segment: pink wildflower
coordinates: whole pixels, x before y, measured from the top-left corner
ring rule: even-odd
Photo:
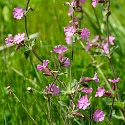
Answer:
[[[96,7],[96,6],[98,2],[98,0],[92,0],[92,6],[95,7]]]
[[[109,82],[115,83],[119,82],[120,78],[119,78],[112,80],[113,79],[108,79]]]
[[[81,91],[84,92],[87,94],[92,93],[93,88],[85,88]]]
[[[65,41],[66,39],[67,44],[71,44],[72,42],[72,38],[73,34],[77,31],[76,30],[73,26],[68,26],[64,28],[64,31],[66,36]]]
[[[25,37],[25,33],[20,34],[19,32],[18,34],[14,36],[13,44],[14,43],[15,44],[19,44],[24,42]]]
[[[91,45],[90,46],[90,42],[89,39],[86,43],[87,47],[86,45],[86,51],[88,51],[89,50]]]
[[[96,35],[92,41],[92,43],[96,42],[98,40],[99,36],[98,34],[97,37]]]
[[[83,40],[87,40],[89,38],[90,32],[87,28],[83,28],[81,32],[81,35]]]
[[[44,69],[44,71],[47,66],[49,62],[49,60],[43,60],[43,65],[38,64],[37,67],[37,69],[41,71],[42,70]]]
[[[80,109],[81,109],[85,110],[90,104],[89,100],[88,99],[88,95],[84,95],[86,96],[82,96],[78,101],[78,103],[77,107]]]
[[[103,111],[101,110],[95,110],[94,115],[93,113],[93,118],[96,122],[100,122],[104,120],[105,115]]]
[[[114,44],[113,40],[116,38],[113,36],[109,36],[109,42],[111,45],[115,45]]]
[[[8,38],[5,39],[5,41],[7,45],[13,42],[12,34],[10,34],[9,33]]]
[[[105,91],[105,89],[100,87],[98,87],[98,91],[96,92],[95,97],[102,97],[104,95]]]
[[[13,14],[14,18],[19,19],[20,19],[24,16],[24,12],[22,8],[18,7],[16,7],[15,9],[14,7]]]
[[[60,90],[58,86],[56,86],[52,83],[53,84],[49,84],[49,85],[45,87],[47,88],[43,91],[46,93],[50,93],[54,96],[57,96],[58,95]]]
[[[94,77],[92,79],[97,83],[99,83],[99,79],[96,72],[95,71]]]
[[[68,50],[68,48],[62,45],[63,46],[59,45],[57,46],[55,46],[53,50],[56,54],[57,53],[61,54]]]

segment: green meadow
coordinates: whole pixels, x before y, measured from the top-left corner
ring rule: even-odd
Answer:
[[[47,77],[42,74],[42,71],[37,71],[37,64],[41,63],[35,56],[31,51],[28,59],[25,58],[24,54],[25,48],[20,48],[19,50],[15,50],[15,46],[6,47],[5,40],[9,34],[14,34],[25,32],[24,19],[20,20],[14,19],[12,14],[14,8],[18,6],[24,8],[26,7],[27,0],[0,0],[0,108],[0,125],[34,125],[33,121],[30,118],[20,104],[24,105],[27,110],[37,123],[39,125],[49,125],[47,117],[44,112],[48,112],[47,100],[42,93],[47,85],[53,81],[53,77]],[[33,11],[30,11],[27,16],[27,25],[30,38],[32,36],[31,41],[36,38],[34,49],[41,59],[46,60],[46,59],[50,60],[49,67],[51,69],[57,70],[58,68],[57,55],[52,53],[54,46],[60,45],[64,45],[68,47],[68,51],[64,54],[71,60],[71,45],[67,45],[65,40],[64,27],[68,26],[71,18],[68,16],[68,12],[69,6],[64,4],[65,0],[30,0],[29,6],[33,8]],[[95,99],[93,93],[92,102],[92,113],[98,107],[104,111],[106,115],[105,120],[99,123],[93,122],[93,125],[124,125],[125,123],[121,114],[120,109],[125,109],[125,65],[125,0],[110,0],[111,2],[111,9],[110,7],[111,14],[109,18],[109,31],[111,35],[115,36],[114,42],[117,47],[113,50],[112,60],[116,75],[120,80],[117,85],[119,90],[121,102],[115,103],[114,108],[112,121],[110,123],[108,120],[111,104],[111,98],[99,98]],[[109,63],[106,57],[98,55],[98,53],[88,53],[82,46],[78,40],[74,45],[74,57],[72,67],[72,80],[73,84],[78,82],[83,74],[86,77],[92,77],[96,71],[100,80],[99,86],[104,86],[108,91],[109,89],[105,81],[100,73],[96,67],[93,63],[91,56],[94,57],[96,63],[100,64],[100,68],[106,78],[113,78]],[[81,22],[81,27],[88,28],[90,31],[90,39],[92,40],[95,36],[99,34],[107,37],[106,28],[105,12],[101,3],[94,9],[91,4],[91,0],[87,0],[87,1],[83,6],[84,13],[83,14],[83,19]],[[53,125],[65,125],[65,118],[68,111],[66,105],[69,106],[69,96],[65,94],[60,93],[60,95],[52,98],[51,109],[51,113],[52,117]],[[67,91],[68,92],[70,84],[70,68],[63,68],[60,72],[65,74],[59,76],[59,80],[64,81],[66,88],[60,85],[61,91]],[[69,119],[68,125],[83,125],[80,123],[80,119],[69,114],[68,118]],[[9,94],[7,88],[9,85],[15,94],[19,99],[21,103],[12,95],[14,94]],[[98,86],[98,84],[91,82],[89,85],[92,87],[95,93]],[[83,120],[85,125],[89,124],[87,117],[89,116],[84,116]],[[27,91],[28,86],[32,88],[34,96]],[[75,103],[77,106],[77,101],[79,98],[78,94],[75,99]],[[38,100],[43,109],[42,111],[41,106],[37,103]],[[84,115],[84,111],[80,111],[80,112]],[[57,81],[55,84],[59,85]],[[38,99],[35,101],[34,97]],[[85,45],[84,40],[83,43]]]

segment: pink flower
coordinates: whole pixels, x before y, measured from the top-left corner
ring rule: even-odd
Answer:
[[[59,45],[57,46],[55,46],[53,50],[56,54],[57,53],[61,54],[68,50],[68,48],[62,45],[63,46]]]
[[[104,42],[102,52],[106,53],[104,54],[109,54],[108,42]]]
[[[5,39],[5,41],[7,45],[13,42],[12,34],[10,34],[9,33],[8,38]]]
[[[86,51],[88,51],[90,47],[90,43],[89,39],[88,42],[86,42],[87,47],[86,45]]]
[[[96,122],[100,122],[104,120],[105,115],[103,111],[101,110],[95,110],[94,115],[93,113],[93,118]]]
[[[95,37],[92,41],[92,43],[96,42],[98,40],[99,36],[98,34],[96,37],[95,35]]]
[[[68,16],[72,16],[73,12],[73,10],[74,9],[70,8],[68,14]]]
[[[89,37],[90,33],[88,29],[87,28],[83,28],[81,32],[81,35],[83,40],[87,40]]]
[[[90,88],[85,88],[81,91],[84,92],[87,94],[92,93],[92,90],[94,89]]]
[[[96,72],[95,71],[94,77],[92,79],[97,83],[99,83],[99,79]]]
[[[98,2],[98,0],[92,0],[92,6],[95,7],[96,7],[96,6]]]
[[[86,96],[82,96],[78,101],[78,103],[77,107],[80,109],[81,109],[85,110],[90,104],[89,100],[88,99],[88,95],[84,95]]]
[[[119,82],[120,78],[119,78],[112,80],[113,79],[108,79],[109,82],[115,83]]]
[[[109,36],[109,42],[111,45],[115,45],[114,44],[113,40],[116,38],[113,36]]]
[[[73,26],[68,26],[64,28],[64,31],[66,36],[65,41],[66,39],[67,44],[71,44],[72,42],[72,38],[73,34],[77,31],[76,30]]]
[[[14,18],[19,19],[20,19],[24,16],[24,12],[22,8],[18,7],[16,7],[15,9],[14,7],[13,14]]]
[[[46,93],[50,93],[54,96],[57,96],[58,95],[60,90],[58,86],[56,86],[52,83],[53,84],[49,84],[49,85],[45,87],[47,88],[43,91]]]
[[[43,65],[38,64],[37,67],[37,69],[41,71],[42,70],[44,69],[44,71],[47,66],[49,62],[49,60],[43,60]]]
[[[19,44],[24,42],[25,37],[25,33],[20,34],[19,32],[18,34],[14,36],[13,44],[14,43],[15,44]]]
[[[105,91],[105,89],[100,87],[98,87],[98,91],[96,92],[95,97],[102,97],[104,95]]]

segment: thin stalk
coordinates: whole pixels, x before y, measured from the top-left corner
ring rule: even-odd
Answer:
[[[9,93],[13,94],[13,95],[22,107],[30,118],[33,122],[35,125],[38,125],[34,119],[29,113],[28,111],[23,104],[15,94],[10,88],[11,87],[7,87],[7,88],[9,92]]]

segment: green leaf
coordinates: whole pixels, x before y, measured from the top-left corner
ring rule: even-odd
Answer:
[[[8,6],[4,6],[3,9],[2,13],[5,21],[9,21],[10,19],[10,14]]]
[[[26,59],[28,59],[30,52],[30,50],[26,50],[24,53]]]
[[[115,114],[115,110],[113,110],[113,114],[112,112],[113,117],[117,119],[124,120],[124,117],[123,116],[119,116]]]
[[[115,106],[122,109],[124,108],[125,102],[115,102],[114,105]]]

